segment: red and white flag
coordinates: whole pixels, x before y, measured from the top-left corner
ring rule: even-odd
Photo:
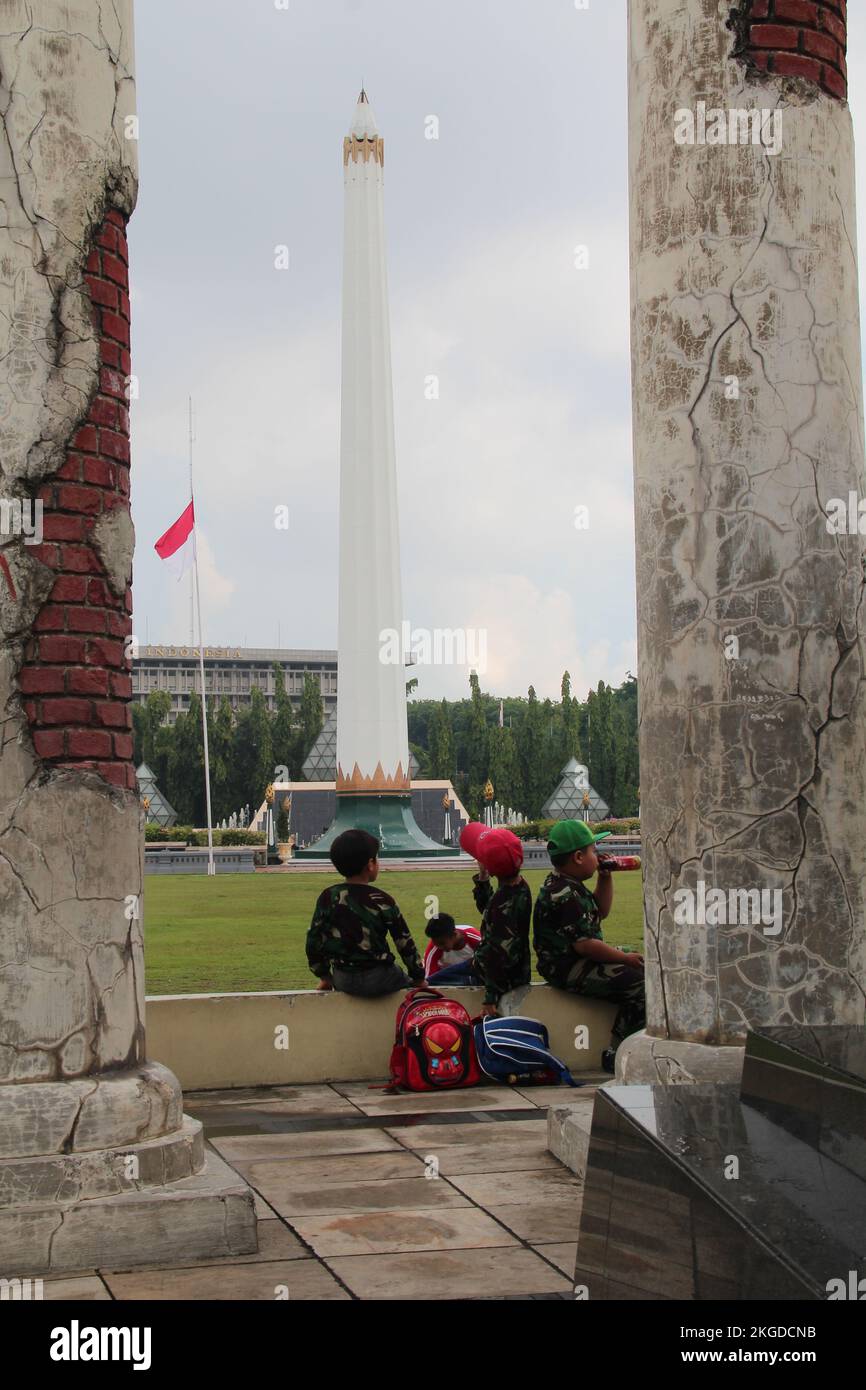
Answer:
[[[167,564],[178,581],[191,568],[195,560],[195,524],[193,503],[192,499],[180,516],[157,541],[154,546],[157,553]]]

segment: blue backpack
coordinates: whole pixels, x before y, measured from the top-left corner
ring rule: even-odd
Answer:
[[[548,1029],[538,1020],[521,1017],[485,1017],[476,1021],[473,1029],[477,1060],[482,1072],[494,1081],[512,1084],[531,1082],[539,1084],[561,1084],[576,1087],[584,1083],[574,1081],[567,1067],[549,1051]]]

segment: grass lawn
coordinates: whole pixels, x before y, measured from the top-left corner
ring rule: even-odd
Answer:
[[[317,895],[335,879],[319,873],[268,874],[148,876],[144,885],[144,924],[146,951],[146,989],[149,994],[236,992],[316,987],[304,954],[304,941]],[[376,883],[396,898],[420,948],[424,945],[425,906],[438,895],[438,907],[465,924],[477,925],[480,919],[473,902],[471,870],[400,872],[382,870]],[[613,912],[604,927],[605,940],[622,948],[642,949],[641,874],[624,873],[616,877]],[[525,876],[534,895],[545,876],[543,870],[529,870]]]

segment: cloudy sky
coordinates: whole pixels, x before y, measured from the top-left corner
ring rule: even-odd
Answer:
[[[487,629],[488,656],[483,685],[498,694],[556,694],[566,666],[581,697],[601,678],[616,682],[636,667],[628,314],[625,0],[591,0],[588,11],[564,0],[286,0],[144,0],[136,6],[136,60],[141,127],[139,204],[130,227],[134,365],[141,389],[133,410],[136,633],[143,642],[189,641],[189,590],[169,576],[151,545],[188,502],[187,399],[194,397],[196,486],[205,642],[220,645],[323,647],[336,646],[342,147],[362,78],[385,140],[386,210],[405,615],[415,628]],[[856,130],[866,142],[866,13],[854,6],[849,20],[851,101]],[[421,695],[460,695],[468,689],[466,668],[416,667]],[[439,376],[439,400],[425,399],[425,377]],[[289,506],[289,530],[274,526],[275,507]],[[589,270],[574,269],[578,245],[589,248]],[[589,529],[575,529],[577,507],[588,508]],[[288,246],[289,269],[274,267],[279,246]],[[866,207],[866,166],[861,162],[859,205]],[[431,116],[438,118],[438,140],[425,138]]]

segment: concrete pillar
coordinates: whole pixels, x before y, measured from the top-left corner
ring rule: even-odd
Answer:
[[[133,528],[130,516],[128,395],[130,326],[125,228],[137,191],[131,0],[95,7],[86,0],[41,0],[38,26],[24,1],[8,0],[0,40],[0,200],[5,211],[0,236],[0,730],[0,1274],[31,1273],[256,1249],[251,1194],[222,1165],[205,1167],[201,1126],[183,1116],[180,1086],[170,1071],[145,1059],[141,817],[132,759],[129,660]]]
[[[856,524],[856,502],[864,496],[863,429],[852,127],[845,95],[845,0],[748,0],[629,0],[632,330],[645,928],[649,1029],[620,1049],[619,1075],[627,1081],[734,1075],[748,1026],[864,1022],[866,837],[862,540]],[[838,521],[853,496],[853,533]]]

